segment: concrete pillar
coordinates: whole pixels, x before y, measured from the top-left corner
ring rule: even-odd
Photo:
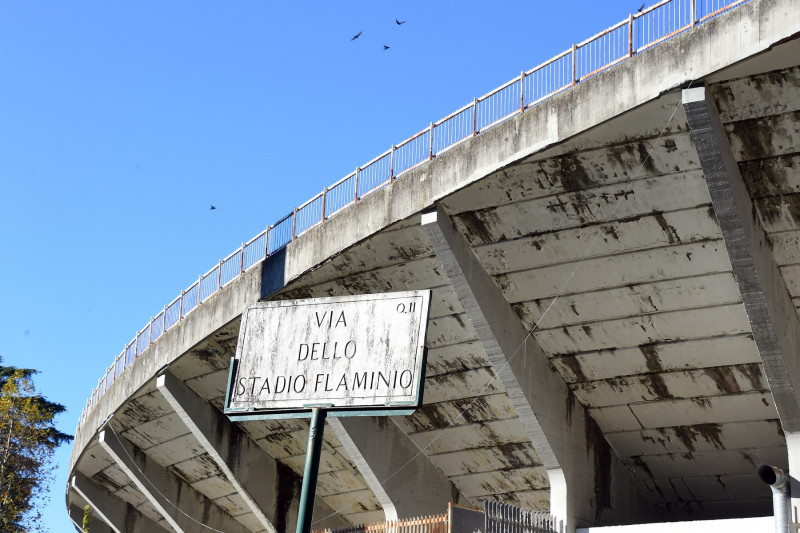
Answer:
[[[551,511],[566,522],[566,531],[573,531],[577,528],[612,523],[629,523],[654,519],[652,509],[636,486],[631,475],[622,465],[597,426],[580,403],[569,401],[571,393],[561,376],[551,367],[547,356],[527,331],[493,280],[475,256],[465,238],[457,231],[448,215],[439,206],[438,210],[422,214],[422,224],[439,259],[485,350],[495,372],[503,384],[549,475],[551,487]]]
[[[99,432],[99,443],[104,450],[115,462],[163,517],[169,526],[179,533],[209,533],[207,526],[229,533],[249,533],[248,529],[214,504],[212,501],[166,470],[163,466],[152,460],[123,437],[110,428]],[[202,516],[193,516],[195,510],[202,510]]]
[[[419,449],[389,417],[330,417],[328,423],[383,507],[387,521],[415,516],[438,514],[452,501],[459,502],[460,493],[449,480],[424,455],[419,453]]]
[[[169,530],[164,528],[156,522],[141,513],[130,504],[112,494],[92,481],[81,473],[76,473],[70,483],[70,489],[84,502],[92,507],[92,533],[95,529],[95,524],[104,524],[108,530],[117,533],[155,533]],[[80,508],[80,519],[78,524],[82,523],[83,509]],[[98,532],[104,531],[103,526],[97,525]]]

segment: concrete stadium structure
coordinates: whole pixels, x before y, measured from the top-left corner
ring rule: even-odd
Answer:
[[[565,519],[568,531],[577,527],[771,515],[771,494],[754,473],[759,462],[800,472],[800,70],[800,6],[796,0],[752,0],[596,75],[441,154],[301,235],[210,297],[151,344],[87,411],[78,429],[71,460],[67,507],[77,523],[85,504],[93,506],[97,531],[207,531],[203,524],[224,532],[291,531],[295,525],[308,428],[304,419],[232,423],[222,414],[230,358],[235,354],[241,311],[254,301],[433,289],[424,406],[411,416],[328,419],[317,490],[316,528],[443,512],[450,501],[473,506],[489,498],[545,510]]]

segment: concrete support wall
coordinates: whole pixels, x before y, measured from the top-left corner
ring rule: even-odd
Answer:
[[[579,527],[609,523],[629,523],[652,520],[650,507],[608,444],[597,426],[581,405],[571,399],[571,393],[560,375],[550,367],[547,356],[528,333],[492,279],[475,256],[463,236],[458,233],[449,217],[441,208],[423,215],[422,224],[492,364],[494,371],[502,382],[550,477],[551,489],[551,513],[566,521],[567,532]]]
[[[415,516],[438,514],[447,508],[449,502],[459,502],[462,498],[458,490],[427,458],[399,428],[388,417],[343,417],[339,418],[329,418],[328,422],[384,508],[387,521]]]
[[[208,533],[206,526],[229,533],[248,533],[248,529],[219,508],[210,500],[170,473],[159,464],[151,460],[124,438],[115,433],[109,428],[99,434],[100,445],[133,482],[176,532],[197,533]],[[187,510],[202,511],[196,516],[191,516]]]
[[[85,503],[92,507],[92,533],[97,529],[101,533],[106,530],[116,533],[157,533],[167,531],[156,522],[145,516],[128,503],[110,493],[94,483],[82,474],[76,473],[71,480],[71,487]],[[80,524],[82,521],[83,509],[79,508],[80,512]]]

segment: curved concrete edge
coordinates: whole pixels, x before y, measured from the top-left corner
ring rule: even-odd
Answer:
[[[78,429],[76,433],[69,465],[69,472],[71,476],[79,458],[107,419],[114,413],[128,400],[157,377],[159,370],[182,356],[212,333],[239,317],[246,306],[260,300],[262,287],[262,271],[270,267],[270,259],[253,267],[200,305],[178,323],[163,334],[141,355],[135,360],[111,386],[93,409],[88,413],[84,422]]]
[[[800,11],[793,0],[753,0],[588,79],[517,116],[449,150],[385,187],[374,192],[322,224],[309,230],[287,247],[285,279],[291,281],[340,252],[386,227],[432,207],[439,200],[521,159],[543,151],[635,108],[656,100],[664,94],[675,91],[766,50],[800,32]]]

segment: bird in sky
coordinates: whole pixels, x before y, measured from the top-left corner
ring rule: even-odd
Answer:
[[[351,41],[355,40],[360,37],[363,32],[361,31],[358,32],[358,33],[351,38]]]
[[[383,45],[383,50],[388,50],[390,47],[386,45]]]
[[[642,11],[644,8],[646,4],[643,3],[638,10],[638,12],[642,12]]]
[[[214,205],[210,205],[210,210],[215,210],[217,209]]]
[[[397,19],[396,18],[396,23],[397,25],[401,25],[405,23],[407,21],[400,21]]]

